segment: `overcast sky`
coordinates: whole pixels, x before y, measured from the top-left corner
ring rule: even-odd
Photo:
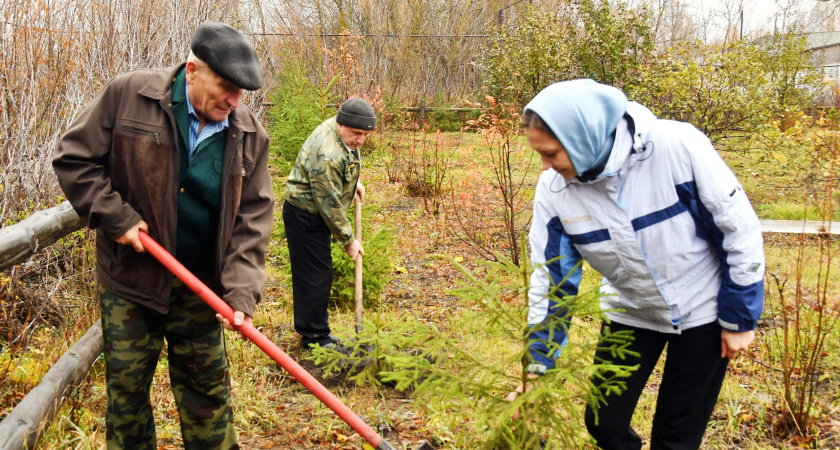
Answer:
[[[685,0],[685,4],[690,6],[695,17],[711,20],[712,24],[710,32],[714,37],[723,36],[727,23],[738,23],[739,11],[743,8],[743,32],[745,38],[754,38],[764,34],[772,32],[776,29],[782,30],[788,29],[793,21],[806,17],[815,10],[834,9],[835,15],[840,4],[840,0],[830,0],[826,2],[821,2],[817,0]],[[808,29],[804,31],[826,31],[821,29]]]

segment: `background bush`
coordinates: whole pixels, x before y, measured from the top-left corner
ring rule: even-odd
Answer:
[[[267,128],[270,139],[270,153],[275,166],[281,176],[287,175],[294,165],[296,157],[302,145],[316,127],[323,121],[337,112],[330,93],[336,79],[334,79],[323,89],[316,87],[308,78],[306,68],[298,61],[289,61],[284,70],[278,71],[276,88],[268,94],[273,106],[266,111],[269,121]]]
[[[363,263],[363,303],[365,307],[372,307],[377,305],[383,288],[391,279],[390,275],[394,267],[394,238],[392,230],[388,228],[381,228],[371,234],[363,235],[362,245],[365,253],[362,259]],[[353,308],[355,301],[355,263],[348,256],[343,246],[339,243],[333,242],[331,247],[334,269],[334,273],[331,294],[331,303],[339,307]],[[353,206],[348,212],[352,224]],[[366,222],[363,217],[363,231],[367,228],[364,224]]]

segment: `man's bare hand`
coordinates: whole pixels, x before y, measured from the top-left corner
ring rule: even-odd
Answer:
[[[364,199],[365,192],[365,188],[363,184],[361,182],[357,182],[356,190],[355,192],[354,199],[358,199],[358,201],[363,201]]]
[[[225,318],[220,314],[216,314],[217,320],[222,324],[224,328],[230,331],[235,331],[235,337],[239,339],[244,339],[244,337],[240,331],[236,329],[244,324],[252,325],[252,318],[241,311],[234,311],[234,323],[233,325]]]
[[[721,357],[724,358],[734,359],[737,355],[739,351],[746,351],[755,338],[754,330],[743,332],[734,332],[726,330],[722,330],[721,335]]]
[[[345,247],[347,253],[350,257],[354,263],[359,255],[364,255],[364,251],[360,242],[354,239],[352,243]]]
[[[139,231],[148,232],[149,228],[147,223],[141,219],[138,223],[123,234],[115,239],[118,244],[130,246],[137,252],[144,253],[145,251],[144,247],[140,241],[139,236]]]

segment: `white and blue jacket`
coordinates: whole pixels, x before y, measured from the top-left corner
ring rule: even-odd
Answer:
[[[556,349],[565,346],[569,317],[547,294],[560,281],[558,296],[577,295],[581,275],[579,263],[583,258],[603,276],[601,306],[611,321],[670,334],[716,321],[725,329],[733,331],[753,331],[763,308],[764,253],[759,221],[742,187],[705,135],[688,123],[657,119],[646,107],[631,102],[616,130],[614,145],[602,174],[588,183],[577,178],[567,181],[552,169],[542,172],[536,188],[533,221],[529,236],[534,271],[529,287],[528,348],[532,361],[527,370],[540,373],[553,367],[560,350],[549,351],[548,341]],[[545,327],[547,321],[558,321],[555,327]]]

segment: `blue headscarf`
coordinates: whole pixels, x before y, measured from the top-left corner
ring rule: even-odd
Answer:
[[[539,93],[526,105],[525,110],[530,110],[537,114],[548,126],[566,150],[579,177],[591,169],[605,164],[614,142],[614,133],[627,108],[628,101],[624,93],[614,87],[600,84],[590,79],[580,79],[560,82],[548,86]]]

